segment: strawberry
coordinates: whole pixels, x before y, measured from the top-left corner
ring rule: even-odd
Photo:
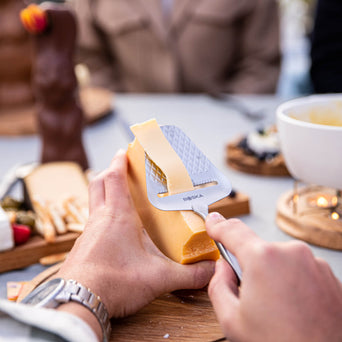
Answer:
[[[31,231],[29,227],[28,226],[14,223],[15,224],[12,224],[13,235],[14,237],[15,245],[19,245],[25,243],[29,238],[31,234]]]

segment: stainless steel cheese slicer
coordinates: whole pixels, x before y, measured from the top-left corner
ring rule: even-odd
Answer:
[[[232,189],[231,185],[227,178],[218,170],[181,129],[175,126],[169,125],[161,126],[162,132],[185,166],[194,186],[194,190],[170,195],[168,193],[166,178],[162,170],[145,154],[145,161],[146,181],[148,198],[152,205],[161,210],[191,210],[203,218],[204,220],[208,214],[208,206],[213,203],[229,195]],[[220,243],[215,241],[216,244],[223,258],[230,264],[240,281],[242,277],[242,273],[236,258]]]

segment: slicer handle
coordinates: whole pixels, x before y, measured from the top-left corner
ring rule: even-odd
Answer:
[[[231,266],[237,277],[239,282],[240,283],[242,279],[242,272],[236,257],[225,248],[222,243],[215,241],[214,241],[222,256],[229,264]],[[208,214],[208,206],[205,204],[198,201],[192,203],[192,210],[201,217],[205,221]]]
[[[242,279],[242,272],[237,260],[235,256],[228,251],[226,249],[222,244],[222,243],[215,241],[215,243],[220,252],[220,253],[225,260],[229,263],[236,275],[239,281],[240,283]]]

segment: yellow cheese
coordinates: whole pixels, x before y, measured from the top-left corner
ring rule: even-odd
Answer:
[[[62,201],[67,197],[72,197],[76,198],[83,203],[88,203],[88,182],[84,173],[78,164],[71,162],[51,162],[49,163],[42,164],[33,170],[29,175],[24,178],[25,190],[29,201],[37,199],[53,203],[57,203]]]
[[[163,253],[175,261],[182,263],[191,263],[206,259],[215,260],[219,257],[219,253],[214,243],[206,233],[204,221],[196,214],[191,211],[163,211],[156,208],[149,202],[147,195],[145,173],[145,151],[156,165],[162,170],[166,177],[168,190],[169,194],[172,194],[192,190],[193,186],[191,179],[184,165],[163,134],[160,128],[155,120],[151,120],[144,123],[136,125],[131,128],[136,137],[133,143],[129,145],[127,153],[129,162],[128,175],[130,190],[136,207],[145,228],[152,239]]]

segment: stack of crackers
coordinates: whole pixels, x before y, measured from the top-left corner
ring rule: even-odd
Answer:
[[[37,197],[33,198],[32,201],[36,214],[36,224],[35,224],[37,233],[44,237],[47,243],[51,243],[55,242],[56,236],[62,234],[69,232],[77,232],[81,233],[83,231],[89,215],[88,208],[88,203],[84,203],[74,196],[69,196],[59,202],[50,202]]]

